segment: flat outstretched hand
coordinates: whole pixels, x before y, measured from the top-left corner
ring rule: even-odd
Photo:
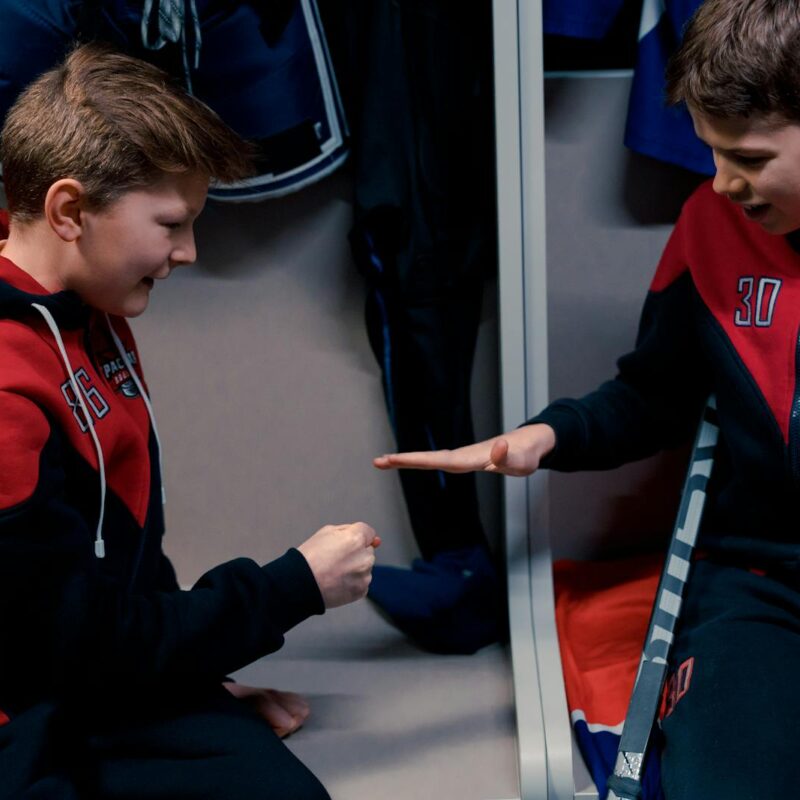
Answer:
[[[483,471],[512,476],[524,476],[532,474],[538,467],[541,459],[555,447],[555,434],[552,428],[544,423],[525,426],[481,442],[450,450],[423,451],[388,454],[375,458],[372,463],[379,469],[406,468],[428,470],[440,470],[453,473],[459,473]]]

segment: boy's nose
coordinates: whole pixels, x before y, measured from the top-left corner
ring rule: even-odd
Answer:
[[[173,251],[170,259],[175,266],[186,265],[194,263],[197,257],[197,253],[194,234],[190,233]]]
[[[729,196],[735,196],[743,194],[747,188],[747,181],[733,169],[725,159],[715,158],[716,171],[712,186],[716,193]]]

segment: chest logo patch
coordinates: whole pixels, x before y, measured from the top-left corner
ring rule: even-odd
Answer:
[[[135,382],[132,378],[122,357],[118,355],[108,357],[102,361],[101,368],[104,376],[112,386],[115,392],[121,392],[125,397],[132,398],[139,397],[139,392]],[[129,350],[126,354],[131,365],[135,365],[137,362],[136,356],[133,350]]]
[[[764,328],[772,325],[777,300],[782,284],[781,279],[766,277],[743,276],[739,278],[738,283],[739,304],[734,313],[734,324],[739,327],[755,327]]]

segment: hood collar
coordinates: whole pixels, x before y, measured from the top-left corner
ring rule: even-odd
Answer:
[[[9,318],[20,319],[37,313],[30,304],[36,303],[48,309],[61,328],[72,329],[85,325],[90,312],[89,308],[74,291],[65,291],[50,293],[31,276],[8,259],[0,255],[0,318]]]

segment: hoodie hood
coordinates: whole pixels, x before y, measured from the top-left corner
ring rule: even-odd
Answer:
[[[0,255],[0,318],[21,319],[39,315],[31,304],[36,303],[47,308],[60,327],[64,329],[78,328],[86,323],[90,310],[75,292],[69,291],[50,293],[28,274],[8,259]]]

